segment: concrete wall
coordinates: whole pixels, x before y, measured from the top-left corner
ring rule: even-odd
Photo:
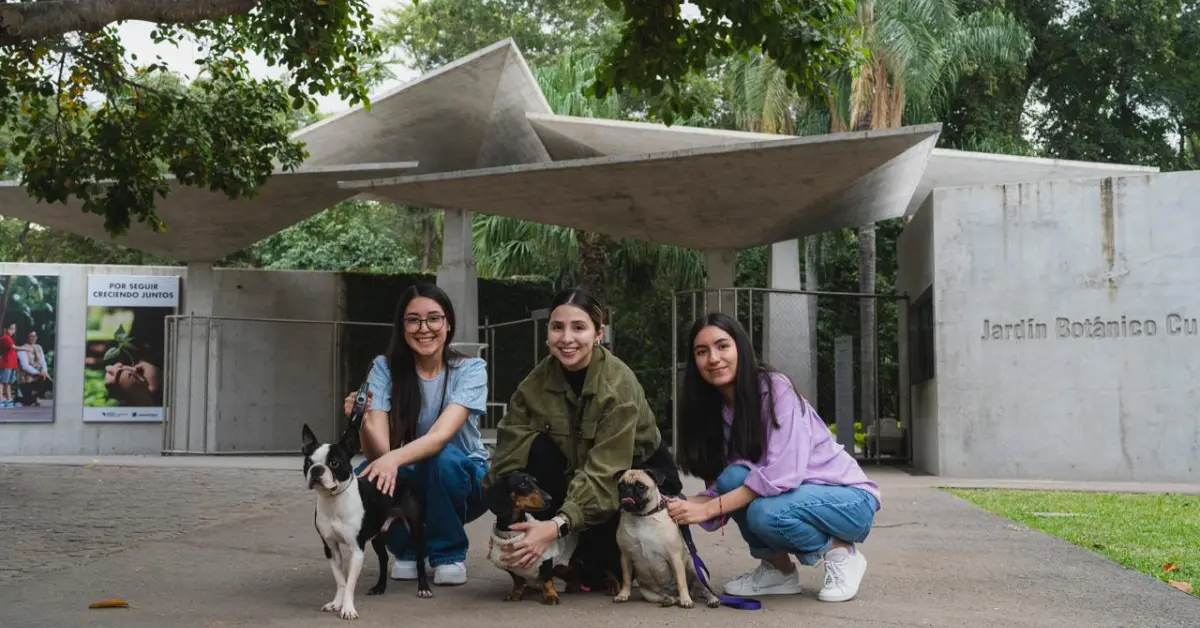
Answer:
[[[320,436],[333,436],[335,416],[344,394],[334,390],[337,341],[334,325],[323,323],[286,323],[267,321],[226,320],[219,317],[321,321],[342,320],[342,292],[339,274],[326,272],[240,270],[217,270],[212,352],[214,378],[208,395],[217,399],[210,421],[215,420],[215,446],[222,451],[288,451],[298,449],[302,425],[307,421]]]
[[[911,385],[909,354],[909,311],[901,306],[898,326],[898,348],[901,388],[900,406],[907,414],[906,428],[910,439],[915,466],[924,472],[937,473],[938,465],[937,378]],[[910,305],[932,285],[935,271],[932,245],[934,234],[933,208],[931,198],[919,208],[901,234],[897,242],[897,256],[900,261],[896,284],[897,293],[910,295]],[[937,295],[935,291],[934,307],[937,312]]]
[[[54,394],[55,418],[53,423],[0,423],[0,455],[93,455],[158,453],[163,442],[160,423],[83,423],[85,337],[88,274],[117,274],[183,276],[186,269],[175,267],[0,263],[0,274],[57,275],[59,280],[56,356],[52,376],[55,380]]]
[[[937,356],[936,416],[937,454],[923,465],[944,476],[971,477],[1188,482],[1200,482],[1200,329],[1200,250],[1196,238],[1200,230],[1200,173],[1174,173],[1113,178],[945,189],[934,192],[930,215],[934,277]],[[916,228],[902,260],[918,259],[915,243],[923,237]]]
[[[332,435],[342,394],[334,389],[334,366],[337,344],[332,325],[264,322],[197,318],[194,333],[184,324],[176,338],[178,343],[167,376],[175,382],[171,414],[176,424],[174,447],[201,450],[206,446],[226,451],[271,450],[291,451],[298,448],[300,425],[307,420],[320,435]],[[57,354],[55,364],[55,419],[53,423],[0,423],[0,455],[136,455],[161,453],[163,442],[162,423],[86,423],[82,422],[83,371],[87,275],[96,274],[172,275],[183,277],[180,313],[211,314],[215,317],[299,319],[318,321],[342,320],[342,289],[337,273],[165,267],[0,263],[0,274],[40,274],[59,275]],[[187,355],[189,340],[193,341],[190,373]]]

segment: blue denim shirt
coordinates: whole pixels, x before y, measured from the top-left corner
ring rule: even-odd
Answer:
[[[426,435],[447,405],[453,403],[465,407],[469,414],[466,422],[449,442],[460,448],[471,459],[486,462],[488,455],[481,438],[478,417],[487,412],[486,405],[488,388],[486,362],[480,358],[466,358],[453,363],[432,379],[419,378],[422,401],[416,432],[418,437]],[[368,378],[369,391],[373,394],[370,408],[390,413],[391,403],[392,379],[386,357],[380,354],[374,359]],[[443,378],[450,376],[443,401]]]

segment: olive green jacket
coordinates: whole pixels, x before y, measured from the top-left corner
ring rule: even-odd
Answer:
[[[560,512],[568,518],[573,531],[604,523],[617,512],[619,501],[614,474],[648,458],[659,447],[661,436],[641,385],[628,366],[604,347],[597,346],[582,388],[582,400],[571,389],[556,358],[549,356],[538,364],[515,391],[498,426],[495,453],[484,485],[489,487],[496,478],[526,466],[532,441],[540,433],[547,434],[568,459],[568,491]]]

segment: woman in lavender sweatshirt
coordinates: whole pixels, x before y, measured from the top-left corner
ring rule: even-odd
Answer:
[[[745,597],[801,592],[794,556],[805,566],[824,564],[825,578],[818,599],[829,602],[847,601],[856,595],[868,562],[855,545],[866,540],[881,502],[878,485],[868,479],[853,457],[838,443],[810,404],[797,392],[788,377],[756,362],[748,336],[734,318],[715,312],[696,322],[689,335],[693,359],[687,363],[681,407],[679,469],[706,481],[707,490],[693,497],[668,503],[669,513],[678,524],[698,524],[710,532],[723,526],[727,517],[733,519],[760,566],[724,585],[726,594]]]

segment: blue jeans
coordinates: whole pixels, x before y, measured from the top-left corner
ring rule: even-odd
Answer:
[[[750,505],[729,515],[735,521],[753,556],[765,560],[771,559],[775,553],[784,552],[795,555],[803,565],[816,566],[836,538],[856,544],[865,541],[873,524],[877,502],[873,495],[861,488],[812,484],[804,484],[794,489],[776,496],[756,498]],[[743,485],[749,471],[745,466],[730,464],[719,477],[715,486],[722,495]]]
[[[448,444],[438,455],[415,464],[399,468],[397,477],[413,481],[423,490],[425,501],[425,519],[426,547],[429,564],[434,567],[466,560],[469,542],[464,526],[482,515],[486,510],[481,483],[487,470],[486,464],[469,458],[462,449],[453,444]],[[415,556],[407,526],[397,523],[388,528],[387,546],[397,560],[414,561]],[[355,472],[360,472],[369,463],[363,462]]]

